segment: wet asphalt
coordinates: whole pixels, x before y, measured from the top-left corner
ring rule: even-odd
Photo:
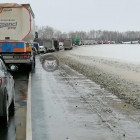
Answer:
[[[20,71],[22,72],[17,72],[12,74],[14,78],[15,82],[15,113],[10,115],[8,126],[3,127],[2,125],[0,128],[0,140],[25,140],[26,138],[26,99],[28,83],[28,72],[26,72]]]

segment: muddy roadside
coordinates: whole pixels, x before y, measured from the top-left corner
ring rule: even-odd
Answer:
[[[139,65],[129,64],[118,62],[113,60],[109,60],[97,57],[85,56],[80,55],[76,55],[73,53],[74,51],[67,51],[63,52],[57,53],[58,59],[59,57],[60,66],[64,64],[68,65],[72,68],[81,73],[90,79],[94,81],[101,86],[101,87],[106,89],[112,93],[116,95],[121,99],[122,99],[127,103],[131,104],[135,107],[139,109],[140,109],[140,78],[139,80],[140,74],[140,67]]]

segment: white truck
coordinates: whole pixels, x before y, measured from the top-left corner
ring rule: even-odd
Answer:
[[[72,40],[70,39],[65,39],[64,42],[64,50],[69,50],[67,49],[72,50],[73,46],[72,48]]]
[[[55,50],[54,41],[50,39],[51,40],[47,40],[43,41],[43,45],[45,48],[47,53],[51,52],[55,52]]]
[[[33,50],[33,42],[35,38],[35,29],[34,14],[29,4],[21,4],[21,5],[13,3],[3,3],[5,4],[0,4],[0,55],[2,56],[9,68],[14,65],[18,68],[19,68],[22,66],[26,66],[32,70],[34,69],[35,65],[35,54]],[[36,35],[37,37],[37,32]]]

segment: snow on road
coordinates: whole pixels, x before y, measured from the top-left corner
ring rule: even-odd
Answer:
[[[67,51],[59,53],[58,54],[59,59],[60,63],[69,65],[71,67],[86,76],[90,79],[96,82],[105,88],[119,97],[125,99],[126,102],[131,104],[140,109],[140,65],[139,60],[135,61],[134,61],[133,57],[135,56],[140,57],[140,56],[138,56],[139,45],[98,45],[99,46],[95,45],[91,46],[82,46],[74,47],[72,51]],[[124,52],[119,50],[125,50],[124,56],[118,54],[122,54],[122,52]],[[129,53],[131,53],[130,58],[128,56]]]

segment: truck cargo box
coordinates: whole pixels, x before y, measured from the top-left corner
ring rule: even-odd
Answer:
[[[29,4],[24,4],[20,5],[16,4],[0,4],[0,40],[13,40],[18,41],[20,40],[30,42],[34,40],[35,34],[34,17],[34,15]]]

